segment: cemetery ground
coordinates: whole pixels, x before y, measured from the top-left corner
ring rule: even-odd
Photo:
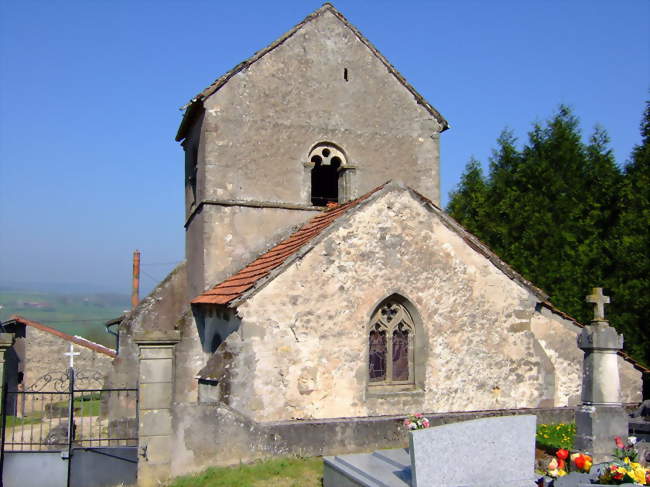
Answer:
[[[198,474],[176,478],[169,487],[318,487],[322,486],[323,470],[323,462],[321,457],[301,458],[286,457],[232,467],[210,468]],[[562,448],[572,448],[575,435],[575,424],[541,424],[537,426],[536,439],[536,469],[547,465],[557,449]]]

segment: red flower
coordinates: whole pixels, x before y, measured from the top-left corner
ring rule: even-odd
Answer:
[[[576,457],[574,461],[575,464],[578,469],[582,470],[584,467],[586,460],[585,456],[581,455],[577,457]]]
[[[616,444],[617,448],[623,449],[625,446],[621,438],[622,437],[616,436],[614,439],[614,440]]]
[[[569,451],[565,449],[560,449],[556,452],[556,456],[561,460],[565,460],[567,459],[569,455]]]
[[[565,460],[561,459],[559,459],[558,463],[558,467],[560,470],[564,470],[565,468]]]

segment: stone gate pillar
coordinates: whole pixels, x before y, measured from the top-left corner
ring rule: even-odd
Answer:
[[[170,477],[172,452],[172,415],[174,364],[174,348],[180,339],[180,332],[177,330],[136,333],[134,339],[139,348],[139,400],[138,404],[139,432],[138,485],[143,487],[158,486]]]
[[[4,394],[5,381],[8,379],[5,376],[6,372],[5,361],[5,356],[8,349],[13,345],[14,341],[14,333],[0,333],[0,401]],[[0,412],[3,406],[0,402]],[[11,414],[15,414],[13,411]],[[11,411],[11,408],[8,409]]]
[[[609,303],[609,297],[603,295],[602,288],[593,288],[593,294],[587,297],[587,301],[595,304],[594,318],[590,325],[586,326],[578,337],[578,345],[584,352],[581,404],[576,409],[576,431],[575,445],[576,449],[589,452],[594,458],[594,463],[611,460],[615,446],[614,439],[615,435],[626,439],[628,432],[628,417],[624,410],[620,401],[620,382],[618,366],[618,352],[623,346],[623,336],[618,334],[604,317],[604,304]]]
[[[14,339],[14,333],[0,333],[0,388],[4,387],[5,379],[5,355],[8,349],[13,345]]]

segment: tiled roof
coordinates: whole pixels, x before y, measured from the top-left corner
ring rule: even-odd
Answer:
[[[99,353],[102,353],[111,357],[116,358],[116,351],[112,349],[91,341],[79,336],[72,336],[38,322],[32,321],[18,315],[12,315],[8,321],[14,321],[46,332],[56,336],[64,340],[71,342]]]
[[[385,185],[383,185],[346,204],[336,206],[311,219],[297,231],[262,255],[234,275],[192,300],[192,304],[227,304],[240,297],[262,279],[269,275],[271,271],[280,266],[309,242],[321,233],[340,217],[379,190]]]
[[[176,140],[180,141],[186,136],[186,132],[189,127],[189,122],[193,119],[197,107],[207,98],[217,91],[238,73],[246,69],[290,38],[306,24],[326,11],[330,12],[355,34],[358,39],[384,64],[389,72],[413,95],[417,102],[425,108],[442,127],[441,131],[448,129],[449,125],[442,115],[420,95],[410,83],[405,79],[361,32],[355,27],[330,3],[326,3],[318,9],[309,15],[305,19],[267,47],[259,51],[217,79],[209,86],[193,98],[183,107],[186,111],[177,133]]]

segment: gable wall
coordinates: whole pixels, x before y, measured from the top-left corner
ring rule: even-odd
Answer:
[[[356,178],[356,196],[360,195],[396,176],[434,201],[438,202],[438,139],[432,136],[440,131],[441,127],[379,60],[347,27],[330,12],[325,12],[299,30],[282,44],[236,75],[205,101],[201,151],[203,176],[200,186],[201,198],[238,198],[299,204],[310,203],[303,165],[311,147],[322,140],[339,144],[347,153],[348,161],[358,167]],[[348,68],[348,82],[343,77],[344,68]]]
[[[394,190],[363,207],[331,235],[237,308],[242,319],[240,331],[229,338],[239,351],[237,370],[231,377],[229,405],[260,421],[288,419],[403,414],[410,411],[438,412],[573,405],[579,397],[582,354],[575,346],[575,329],[535,310],[537,298],[506,276],[452,232],[408,193]],[[412,301],[423,323],[425,343],[427,356],[423,391],[375,396],[367,391],[367,324],[376,304],[396,291]],[[640,390],[640,376],[624,382],[626,399]],[[623,367],[622,377],[627,374],[629,363]]]
[[[365,206],[328,237],[238,308],[242,321],[240,332],[230,337],[241,346],[238,367],[230,385],[230,405],[258,420],[402,414],[409,411],[437,412],[528,407],[553,406],[555,391],[553,365],[529,328],[536,300],[529,292],[497,270],[488,260],[471,249],[459,236],[447,228],[407,192],[394,190]],[[411,300],[423,321],[425,349],[427,350],[424,391],[372,397],[366,390],[368,321],[377,303],[396,291]]]

